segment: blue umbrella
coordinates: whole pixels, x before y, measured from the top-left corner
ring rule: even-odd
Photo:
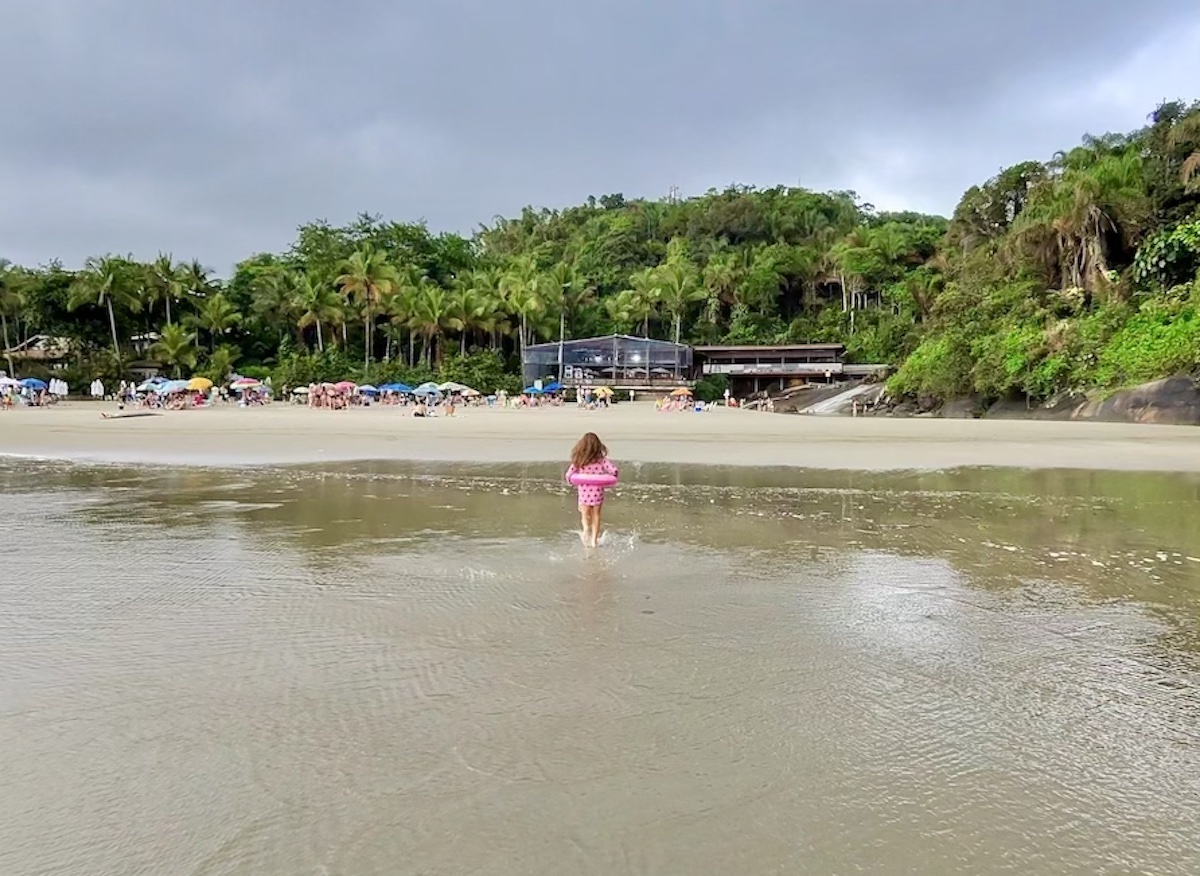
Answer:
[[[531,386],[524,389],[523,392],[525,394],[531,394],[536,395],[544,393],[544,390],[540,389],[535,386]]]
[[[427,382],[420,385],[413,390],[413,393],[417,395],[441,395],[441,391],[436,383]]]
[[[187,390],[188,381],[184,380],[172,380],[161,384],[158,389],[159,392],[170,393],[182,392]]]
[[[543,392],[556,392],[562,390],[562,385],[556,381],[554,381],[543,387]]]
[[[20,385],[27,388],[39,391],[44,390],[48,388],[48,384],[40,379],[34,378],[26,378],[20,381]]]
[[[367,384],[358,386],[358,392],[361,394],[365,394],[372,395],[377,393],[381,390],[372,385]]]
[[[398,382],[387,384],[380,388],[385,391],[400,393],[413,393],[413,388],[406,384]]]

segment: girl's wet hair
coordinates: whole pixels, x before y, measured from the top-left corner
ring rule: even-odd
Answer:
[[[575,445],[571,454],[571,462],[577,469],[602,460],[607,456],[607,449],[596,434],[588,431]]]

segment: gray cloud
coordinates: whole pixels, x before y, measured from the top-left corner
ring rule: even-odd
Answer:
[[[584,4],[546,0],[440,0],[437,4],[296,0],[170,4],[142,0],[0,0],[7,50],[0,54],[0,79],[6,82],[0,162],[0,254],[26,263],[61,257],[70,265],[104,251],[198,257],[223,272],[249,252],[285,246],[298,223],[323,216],[340,223],[363,209],[402,219],[426,218],[434,228],[463,230],[528,203],[560,206],[612,190],[655,197],[677,183],[688,194],[732,182],[853,189],[880,206],[950,211],[963,189],[1007,164],[1068,146],[1085,132],[1137,126],[1158,99],[1183,96],[1200,81],[1200,11],[1192,0],[1062,0],[928,0],[921,5],[853,0],[796,3],[779,0],[611,0]]]

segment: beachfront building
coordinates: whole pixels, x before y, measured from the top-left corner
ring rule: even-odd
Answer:
[[[542,380],[543,385],[556,381],[565,386],[609,386],[617,390],[652,390],[691,385],[693,377],[693,356],[691,347],[666,341],[616,334],[607,336],[530,345],[523,351],[522,372],[527,386]]]
[[[714,346],[699,346],[693,349],[699,373],[703,375],[725,375],[735,396],[747,395],[764,390],[780,390],[799,384],[813,382],[829,383],[886,372],[887,367],[882,365],[852,365],[845,362],[845,345],[835,343],[813,344]]]

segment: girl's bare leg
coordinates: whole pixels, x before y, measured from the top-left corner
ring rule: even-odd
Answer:
[[[581,524],[580,537],[581,541],[586,548],[590,543],[590,508],[585,505],[580,505],[579,509],[581,517]]]
[[[592,507],[592,520],[591,543],[592,547],[598,546],[600,537],[601,523],[602,505],[597,505]]]

